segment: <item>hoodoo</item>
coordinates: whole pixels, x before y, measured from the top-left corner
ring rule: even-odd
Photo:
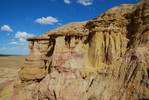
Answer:
[[[0,100],[148,100],[149,98],[149,0],[144,0],[136,4],[125,4],[112,8],[94,19],[87,21],[70,23],[53,30],[47,32],[40,36],[29,38],[26,40],[30,41],[29,47],[30,49],[30,53],[26,60],[22,65],[19,73],[20,81],[13,82],[9,87],[4,90],[1,94]]]

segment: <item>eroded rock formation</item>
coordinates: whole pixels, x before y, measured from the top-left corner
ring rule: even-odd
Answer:
[[[19,73],[21,83],[15,82],[8,88],[1,95],[2,100],[148,100],[149,98],[149,0],[144,0],[139,3],[135,5],[129,4],[125,4],[112,8],[106,12],[102,14],[95,19],[83,22],[71,23],[50,31],[38,37],[28,38],[30,50],[30,54],[27,58],[25,62],[21,67],[22,69]],[[7,91],[9,91],[9,95],[5,96]]]

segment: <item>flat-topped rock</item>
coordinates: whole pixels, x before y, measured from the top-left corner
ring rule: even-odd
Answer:
[[[22,82],[22,83],[12,85],[2,93],[0,99],[8,98],[7,93],[9,93],[10,100],[14,97],[18,99],[15,100],[83,100],[149,100],[149,30],[148,32],[149,25],[148,21],[149,17],[148,14],[149,2],[148,0],[144,0],[137,4],[124,4],[110,9],[96,18],[88,21],[71,23],[65,25],[53,30],[51,30],[37,37],[29,38],[26,40],[30,41],[29,47],[30,49],[30,53],[23,65],[21,67],[21,71],[19,72],[19,76]]]

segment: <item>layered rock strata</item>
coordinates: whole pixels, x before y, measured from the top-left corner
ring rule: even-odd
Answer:
[[[129,4],[125,4],[112,8],[106,12],[102,14],[95,19],[83,22],[71,23],[50,31],[38,37],[28,38],[30,50],[30,54],[26,60],[26,62],[21,66],[22,70],[18,73],[22,82],[23,83],[15,83],[10,86],[16,86],[13,88],[5,89],[8,91],[12,90],[18,92],[9,94],[10,98],[6,100],[13,100],[14,98],[17,100],[128,100],[149,100],[149,0],[144,0],[139,3],[135,5]],[[2,93],[2,99],[7,97],[3,96],[7,93]],[[26,95],[26,97],[22,97],[22,95]]]

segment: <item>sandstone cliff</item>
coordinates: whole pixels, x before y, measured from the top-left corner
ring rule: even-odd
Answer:
[[[28,38],[30,50],[30,54],[27,58],[25,62],[21,67],[22,70],[18,73],[22,82],[15,82],[11,85],[5,89],[5,90],[1,95],[1,100],[148,100],[149,98],[149,0],[144,0],[139,3],[135,5],[129,4],[125,4],[112,8],[106,12],[102,14],[95,19],[83,22],[71,23],[50,31],[38,37]]]

